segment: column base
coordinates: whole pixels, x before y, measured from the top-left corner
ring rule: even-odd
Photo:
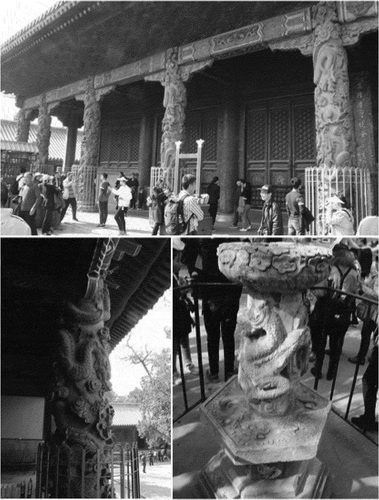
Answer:
[[[326,467],[316,458],[294,462],[280,462],[276,464],[245,465],[235,466],[224,451],[223,449],[211,459],[201,473],[199,479],[199,487],[201,491],[201,498],[227,498],[231,499],[238,498],[327,498],[331,498],[331,477]]]
[[[94,213],[98,212],[98,207],[94,205],[81,205],[83,206],[78,206],[77,209],[78,212],[85,212]]]

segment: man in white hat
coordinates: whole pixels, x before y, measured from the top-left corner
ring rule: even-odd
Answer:
[[[120,235],[128,234],[126,232],[125,215],[127,215],[128,208],[130,204],[132,197],[132,193],[130,188],[127,184],[127,180],[124,176],[117,179],[120,184],[118,189],[111,188],[112,193],[118,197],[118,208],[114,218],[118,226]]]
[[[330,198],[326,214],[326,222],[329,234],[335,236],[342,236],[353,235],[355,234],[354,227],[354,219],[348,207],[347,200],[345,196],[341,194],[335,194]]]

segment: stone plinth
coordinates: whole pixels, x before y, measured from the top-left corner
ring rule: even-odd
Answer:
[[[200,408],[200,416],[203,423],[208,425],[234,465],[253,464],[263,464],[271,462],[285,462],[299,460],[308,460],[314,458],[317,453],[317,448],[330,407],[331,403],[320,396],[314,391],[301,384],[295,389],[292,405],[284,416],[266,416],[252,411],[248,399],[238,383],[237,376],[233,376],[222,388],[209,398]]]
[[[226,499],[241,498],[330,498],[331,492],[331,481],[326,467],[316,458],[308,461],[304,461],[270,464],[266,466],[235,466],[222,449],[218,454],[213,457],[202,472],[199,479],[199,485],[201,493],[201,498],[222,498]],[[279,470],[281,476],[275,477]],[[273,477],[270,480],[270,473]]]
[[[317,246],[291,243],[223,243],[218,248],[219,268],[228,279],[248,287],[250,308],[241,324],[241,339],[238,356],[239,362],[238,376],[233,377],[200,407],[200,416],[222,448],[221,452],[210,460],[203,472],[200,483],[204,495],[220,498],[317,498],[325,494],[327,473],[316,457],[318,444],[327,418],[331,403],[300,383],[301,376],[307,371],[310,351],[310,333],[307,325],[308,312],[303,295],[306,290],[328,277],[330,271],[331,255],[328,250]]]

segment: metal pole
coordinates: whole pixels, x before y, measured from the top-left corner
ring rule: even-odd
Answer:
[[[194,282],[193,290],[193,294],[195,309],[195,324],[196,334],[197,348],[198,360],[199,372],[201,395],[202,401],[205,401],[206,398],[205,393],[204,377],[202,359],[201,337],[200,328],[199,304],[198,291],[198,287],[196,282]]]

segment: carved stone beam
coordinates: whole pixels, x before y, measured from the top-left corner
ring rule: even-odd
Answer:
[[[378,18],[370,18],[368,19],[364,19],[348,24],[342,25],[341,30],[341,35],[342,41],[344,46],[352,45],[356,44],[361,36],[368,33],[378,31]]]
[[[279,50],[284,50],[282,51],[291,50],[299,50],[304,56],[308,56],[312,55],[313,51],[313,35],[311,32],[310,34],[294,38],[286,39],[273,42],[269,43],[268,46],[272,51]]]

